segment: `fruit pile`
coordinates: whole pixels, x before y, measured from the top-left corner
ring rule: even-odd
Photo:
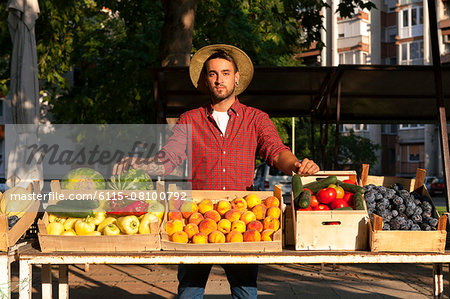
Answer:
[[[431,199],[416,192],[410,192],[404,189],[401,184],[396,183],[388,188],[383,186],[376,186],[372,184],[364,186],[365,192],[364,197],[366,201],[368,213],[372,219],[374,213],[383,218],[383,230],[400,230],[427,231],[436,230],[439,221],[434,216],[435,212],[431,203]]]
[[[219,201],[215,204],[209,199],[204,199],[197,204],[191,201],[185,202],[179,209],[168,212],[168,220],[165,225],[165,229],[171,241],[181,243],[188,243],[201,244],[210,243],[243,242],[273,241],[273,235],[280,227],[280,220],[281,212],[279,199],[275,196],[271,196],[262,201],[255,193],[247,195],[243,198],[238,197],[230,201],[224,199]]]
[[[303,185],[299,175],[295,174],[292,179],[292,188],[295,210],[300,211],[325,210],[364,210],[364,207],[362,195],[365,190],[361,187],[356,185],[356,182],[349,180],[339,181],[336,176],[329,176],[323,179]]]
[[[126,207],[121,207],[117,210],[107,212],[98,206],[98,201],[85,201],[83,202],[66,200],[50,206],[46,209],[49,213],[47,229],[47,233],[51,235],[95,235],[112,235],[151,234],[158,233],[161,222],[164,215],[164,205],[156,201],[152,201],[150,204],[146,203],[146,211],[132,211]],[[156,231],[152,231],[153,223],[158,223]],[[132,201],[135,203],[140,201]]]

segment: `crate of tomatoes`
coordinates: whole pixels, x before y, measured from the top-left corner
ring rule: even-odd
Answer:
[[[363,197],[364,189],[356,184],[356,171],[320,171],[315,176],[301,177],[295,174],[292,178],[292,201],[291,205],[293,216],[295,246],[296,250],[365,250],[368,246],[368,218],[367,211]]]

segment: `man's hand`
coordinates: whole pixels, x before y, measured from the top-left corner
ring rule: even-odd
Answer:
[[[128,171],[129,168],[136,169],[141,169],[148,173],[151,176],[160,176],[164,174],[164,166],[162,163],[158,163],[153,157],[148,159],[133,157],[126,157],[119,162],[114,165],[112,174],[115,175]]]
[[[314,161],[307,158],[304,158],[301,162],[297,162],[293,165],[297,168],[296,173],[300,175],[301,176],[307,176],[312,175],[318,172],[320,169],[319,167]]]

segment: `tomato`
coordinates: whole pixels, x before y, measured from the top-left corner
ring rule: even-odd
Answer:
[[[348,206],[347,202],[342,199],[336,199],[332,201],[330,205],[331,209],[336,209],[345,207],[349,207]]]
[[[310,189],[306,188],[304,188],[303,191],[307,191],[306,190],[310,192],[311,195],[313,195],[312,191]]]
[[[310,205],[308,208],[302,208],[304,209],[300,208],[296,211],[312,211],[313,210]]]
[[[319,202],[316,196],[314,195],[312,195],[311,198],[310,207],[314,208],[315,207],[319,205]]]
[[[354,180],[348,179],[347,180],[343,180],[343,183],[346,183],[356,185],[356,182]]]
[[[336,222],[338,221],[334,222],[329,222],[325,224],[327,225],[340,225],[340,222]]]
[[[331,202],[335,199],[336,199],[337,191],[333,188],[325,188],[323,189],[322,189],[316,194],[317,198],[320,203],[327,204]]]
[[[319,204],[319,205],[313,208],[313,210],[330,210],[330,209],[327,205],[323,204]]]
[[[344,195],[343,199],[347,204],[349,206],[353,206],[353,200],[354,194],[349,192],[348,192]]]

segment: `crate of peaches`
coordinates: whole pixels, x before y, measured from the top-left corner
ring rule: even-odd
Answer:
[[[295,246],[296,250],[363,250],[368,248],[368,218],[367,211],[363,197],[363,188],[356,184],[356,171],[320,171],[316,175],[307,177],[293,176],[292,181],[292,199],[291,206],[293,218]]]
[[[281,201],[281,190],[279,186],[275,186],[274,192],[267,191],[227,191],[193,190],[189,199],[177,204],[169,204],[172,208],[163,224],[164,229],[161,234],[161,245],[163,250],[198,251],[223,251],[269,252],[282,251],[282,236],[281,227],[282,221]],[[180,207],[174,210],[176,206]]]

